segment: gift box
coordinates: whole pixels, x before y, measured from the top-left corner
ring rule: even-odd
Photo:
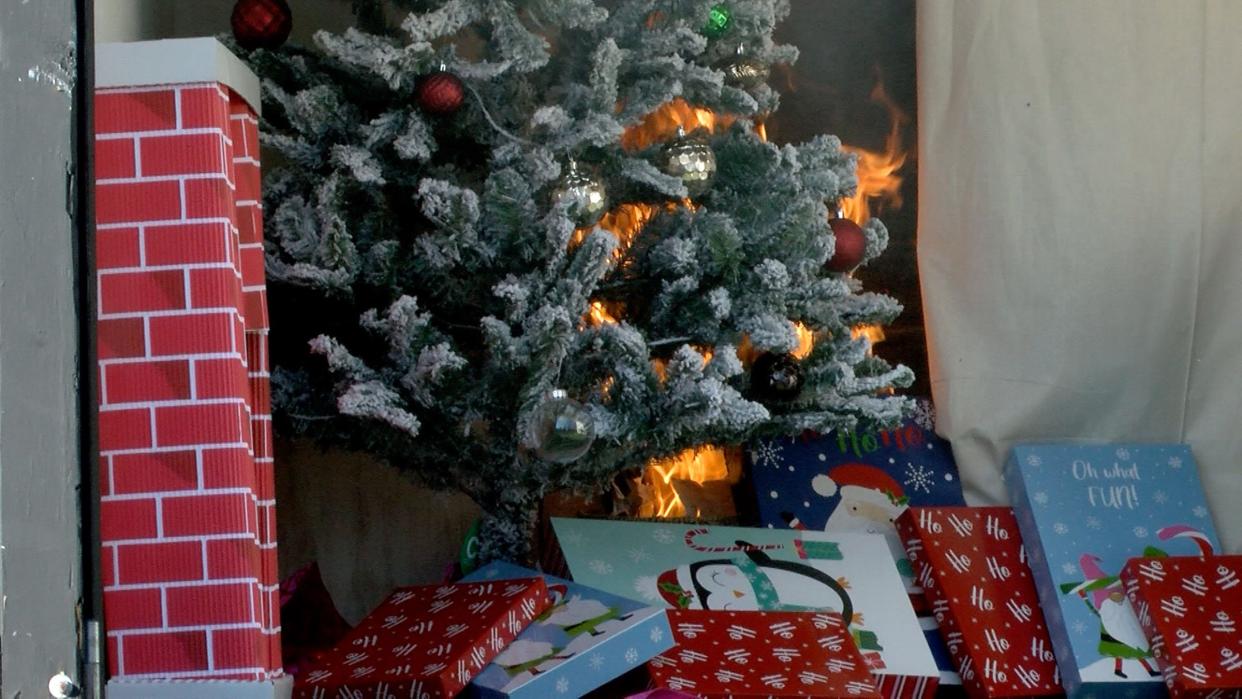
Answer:
[[[553,518],[553,524],[576,582],[623,595],[635,596],[676,609],[701,609],[731,611],[826,611],[840,613],[884,696],[898,698],[931,696],[938,684],[939,672],[882,536],[696,525]]]
[[[1177,698],[1242,699],[1242,585],[1242,556],[1132,558],[1121,571],[1124,589],[1151,644],[1151,649],[1171,696]]]
[[[652,606],[551,576],[543,576],[549,592],[549,607],[473,680],[468,690],[469,696],[523,699],[541,699],[552,696],[580,696],[639,666],[674,645],[664,608]],[[539,573],[511,564],[496,561],[467,576],[463,581],[489,581],[529,577]]]
[[[913,565],[970,698],[1051,696],[1062,694],[1054,654],[1012,511],[1004,507],[958,508],[909,508],[896,522]]]
[[[680,609],[668,611],[677,647],[647,664],[654,683],[667,689],[692,692],[697,697],[855,697],[880,699],[866,664],[852,640],[840,614],[826,613],[690,610]]]
[[[756,441],[748,453],[761,524],[765,526],[832,532],[870,533],[884,535],[905,583],[912,595],[920,592],[893,522],[908,506],[965,506],[962,490],[950,444],[934,434],[931,402],[919,399],[915,414],[893,429],[861,427],[855,431],[839,430],[822,436],[808,435]]]
[[[492,582],[399,588],[315,664],[298,676],[293,695],[295,699],[332,699],[336,697],[405,696],[429,699],[453,697],[490,663],[548,606],[548,592],[542,577]]]
[[[1064,686],[1070,696],[1093,693],[1103,696],[1162,697],[1166,694],[1147,639],[1125,594],[1118,574],[1128,559],[1136,556],[1194,554],[1220,549],[1192,454],[1184,444],[1133,444],[1089,445],[1055,444],[1015,446],[1005,468],[1005,479],[1046,620]]]

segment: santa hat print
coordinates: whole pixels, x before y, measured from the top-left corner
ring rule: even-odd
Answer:
[[[657,577],[657,587],[660,595],[667,604],[676,609],[684,609],[689,608],[694,595],[678,581],[678,571],[674,569],[665,571]]]
[[[812,487],[815,492],[825,497],[833,497],[839,493],[843,498],[868,501],[884,506],[904,506],[909,502],[900,484],[881,469],[864,464],[850,463],[835,467],[826,474],[819,474],[812,479]]]

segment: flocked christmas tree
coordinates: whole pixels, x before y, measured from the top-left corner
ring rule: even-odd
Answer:
[[[786,0],[352,0],[358,26],[339,34],[318,31],[312,48],[259,49],[247,55],[264,81],[264,144],[273,151],[264,182],[268,273],[277,310],[273,374],[278,425],[373,454],[433,485],[460,488],[483,507],[483,557],[525,557],[540,498],[554,488],[597,488],[625,470],[695,446],[737,444],[756,436],[853,427],[860,420],[896,421],[907,404],[887,390],[911,381],[910,371],[873,356],[855,326],[889,322],[901,308],[887,296],[864,293],[848,269],[882,253],[888,236],[879,220],[867,221],[862,236],[844,220],[828,225],[837,201],[855,189],[854,160],[831,135],[784,147],[766,142],[760,120],[776,110],[779,97],[766,82],[769,66],[796,60],[795,48],[773,44],[773,28],[789,11]],[[710,129],[694,129],[678,113],[715,115]],[[845,260],[848,234],[861,238],[856,260]],[[794,353],[808,334],[814,349]]]

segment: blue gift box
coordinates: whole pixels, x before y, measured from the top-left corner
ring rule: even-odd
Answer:
[[[574,697],[580,696],[643,664],[673,646],[674,640],[663,609],[554,577],[544,575],[553,604],[473,680],[468,692],[474,697],[510,697],[514,699],[544,699],[557,696]],[[494,562],[465,577],[464,582],[530,577],[540,573],[508,563]]]
[[[1138,619],[1125,596],[1118,575],[1129,558],[1146,555],[1198,555],[1221,550],[1190,448],[1179,444],[1116,444],[1096,445],[1046,444],[1015,446],[1005,468],[1005,479],[1048,626],[1063,684],[1070,697],[1108,696],[1163,697],[1167,694]]]

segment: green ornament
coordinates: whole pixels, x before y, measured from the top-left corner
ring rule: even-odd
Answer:
[[[465,575],[471,573],[479,567],[480,560],[478,555],[479,539],[479,533],[481,524],[481,520],[475,520],[469,529],[463,541],[459,554],[459,566],[462,574]]]
[[[716,39],[722,37],[730,28],[732,24],[732,12],[729,7],[722,3],[715,5],[710,9],[707,22],[702,32],[710,38]]]

